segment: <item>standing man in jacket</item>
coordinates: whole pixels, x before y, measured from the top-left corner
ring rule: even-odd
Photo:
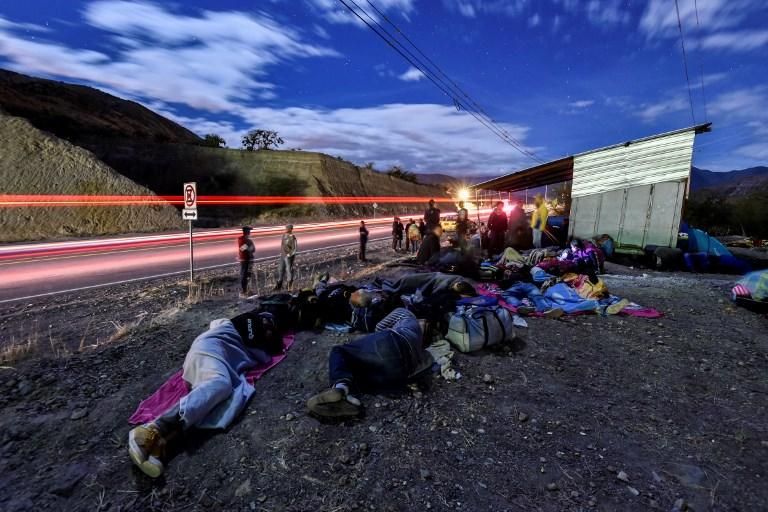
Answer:
[[[508,220],[506,214],[503,209],[504,204],[502,201],[498,201],[489,217],[488,225],[490,241],[489,248],[489,254],[498,254],[504,250],[505,238],[508,225]]]
[[[400,217],[395,217],[392,226],[392,231],[393,243],[392,247],[395,252],[402,249],[402,242],[404,227],[399,218]]]
[[[359,254],[359,260],[363,262],[367,261],[366,258],[366,251],[369,232],[366,226],[364,221],[361,220],[359,230],[360,243]]]
[[[469,221],[468,212],[464,205],[464,201],[459,201],[456,219],[456,233],[460,249],[463,251],[467,245],[467,237],[469,230]]]
[[[535,209],[531,219],[531,226],[533,234],[533,244],[535,248],[542,248],[542,232],[546,230],[548,215],[548,210],[545,202],[541,194],[537,194],[535,197],[534,202]]]
[[[289,290],[292,286],[293,282],[293,265],[298,246],[296,236],[292,233],[294,225],[290,224],[286,226],[281,242],[281,253],[278,262],[278,276],[275,290],[281,290],[285,279],[287,278]]]
[[[410,249],[410,239],[409,232],[410,228],[415,222],[413,218],[411,218],[405,226],[404,230],[405,242],[405,252],[407,253],[411,252]]]
[[[253,261],[255,257],[255,246],[250,237],[251,227],[245,225],[242,229],[242,235],[238,237],[237,241],[238,249],[238,260],[240,264],[240,269],[241,297],[247,297],[248,293],[249,282],[252,274],[253,266]]]
[[[424,221],[426,225],[426,231],[431,232],[436,226],[440,225],[440,215],[441,211],[435,207],[435,199],[430,199],[428,207],[424,214]]]

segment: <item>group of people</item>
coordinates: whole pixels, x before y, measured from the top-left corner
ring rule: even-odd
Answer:
[[[280,254],[278,258],[277,271],[276,291],[281,290],[286,280],[288,289],[292,288],[294,276],[293,272],[295,257],[298,250],[297,238],[293,233],[294,226],[288,223],[281,238],[280,249]],[[255,245],[251,237],[252,228],[245,225],[242,229],[242,235],[237,238],[238,254],[238,259],[240,266],[240,275],[241,297],[247,297],[249,293],[249,285],[252,275],[256,252]]]

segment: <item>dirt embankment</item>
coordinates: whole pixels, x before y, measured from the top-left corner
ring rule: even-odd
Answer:
[[[212,319],[237,312],[235,277],[210,281],[225,292],[161,316],[184,290],[181,285],[125,286],[23,306],[29,314],[44,317],[55,333],[64,322],[88,332],[89,314],[114,302],[147,312],[146,321],[110,344],[67,357],[25,362],[0,371],[0,507],[4,510],[106,510],[411,511],[434,510],[497,511],[669,511],[679,503],[695,511],[763,510],[768,499],[766,451],[768,447],[765,371],[768,364],[768,319],[729,305],[726,299],[731,278],[636,273],[611,266],[607,282],[613,292],[665,312],[663,319],[581,316],[552,320],[530,318],[526,341],[481,353],[456,356],[455,366],[464,376],[458,382],[435,381],[431,390],[397,397],[363,396],[367,417],[338,425],[323,425],[305,414],[304,401],[326,385],[328,351],[351,336],[301,332],[287,359],[256,384],[256,392],[243,417],[226,432],[187,438],[160,481],[151,481],[131,466],[125,447],[127,419],[138,404],[180,366],[190,342]],[[384,263],[391,255],[373,252],[372,258]],[[377,274],[396,272],[379,268]]]
[[[152,192],[111,169],[88,151],[37,129],[24,119],[0,113],[0,194],[130,195],[153,196]],[[55,207],[9,207],[0,209],[0,242],[68,236],[85,236],[178,229],[182,226],[179,213],[171,206],[154,205],[137,207],[103,207],[99,206]]]

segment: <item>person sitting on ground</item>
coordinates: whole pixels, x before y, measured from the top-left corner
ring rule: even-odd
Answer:
[[[442,229],[439,225],[433,227],[431,231],[425,236],[418,251],[416,258],[417,263],[422,264],[428,264],[434,257],[435,259],[439,257],[440,247],[440,239],[442,235]]]
[[[563,251],[558,258],[561,262],[573,262],[576,266],[575,271],[578,273],[588,275],[592,282],[596,282],[596,275],[601,272],[601,255],[597,252],[601,250],[590,242],[575,238],[571,240],[568,248]]]
[[[309,399],[307,403],[308,409],[317,416],[328,418],[354,417],[362,413],[362,403],[352,394],[361,392],[382,393],[402,391],[409,382],[417,380],[421,376],[427,374],[432,364],[432,358],[423,348],[423,329],[414,314],[403,308],[397,308],[378,324],[375,332],[346,344],[333,346],[329,358],[329,378],[331,387]]]
[[[133,463],[149,476],[155,478],[163,474],[166,444],[171,438],[193,427],[215,429],[225,429],[244,408],[254,391],[253,386],[245,378],[246,372],[261,364],[271,361],[272,356],[284,352],[282,336],[277,332],[272,314],[253,311],[228,319],[219,319],[211,322],[210,329],[199,335],[193,342],[185,358],[182,377],[190,392],[155,420],[133,428],[128,434],[128,452]]]

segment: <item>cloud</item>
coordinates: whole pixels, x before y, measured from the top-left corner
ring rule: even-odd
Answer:
[[[361,27],[366,27],[365,23],[342,4],[336,0],[305,0],[308,5],[322,16],[326,21],[336,24],[354,24]],[[376,0],[375,4],[378,9],[384,13],[391,12],[398,12],[408,21],[410,20],[409,16],[415,9],[415,0]],[[353,10],[358,13],[361,17],[370,22],[370,18],[380,21],[379,17],[373,8],[366,4],[364,0],[356,0],[357,6],[350,2],[347,2]]]
[[[768,87],[764,86],[755,86],[757,87],[739,89],[723,93],[717,96],[709,103],[708,109],[711,115],[735,118],[744,118],[753,119],[757,118],[768,119],[768,111],[765,106],[768,105]]]
[[[679,2],[680,17],[687,44],[691,49],[747,51],[768,45],[768,30],[733,30],[750,18],[765,12],[765,4],[763,0],[710,0],[701,2],[685,1]],[[639,27],[648,39],[679,39],[677,11],[671,7],[668,0],[650,0],[641,18]]]
[[[570,102],[568,105],[571,107],[581,109],[586,108],[594,104],[596,102],[593,100],[576,100],[578,101]]]
[[[443,5],[450,11],[458,13],[465,17],[473,18],[480,14],[504,14],[510,16],[516,16],[522,13],[531,2],[528,0],[443,0]]]
[[[656,103],[646,104],[642,105],[641,110],[635,113],[639,117],[645,122],[654,122],[660,117],[664,115],[689,109],[689,102],[687,98],[681,95],[665,99]]]
[[[705,49],[718,49],[736,51],[748,51],[768,45],[768,30],[742,30],[740,31],[722,32],[708,35],[704,37],[699,41],[692,41],[692,47],[699,47]]]
[[[427,77],[418,69],[412,66],[405,71],[405,72],[398,76],[399,79],[403,81],[419,81]]]
[[[114,40],[115,55],[68,47],[56,42],[26,38],[4,24],[0,26],[0,54],[14,70],[87,81],[129,95],[185,104],[198,109],[215,112],[233,110],[240,101],[252,98],[269,99],[277,94],[275,84],[266,80],[268,69],[276,64],[293,59],[339,56],[337,52],[327,47],[305,42],[300,33],[281,25],[264,13],[247,13],[232,11],[201,11],[196,15],[176,14],[155,3],[103,0],[89,3],[84,10],[85,22],[104,31]]]
[[[758,142],[739,147],[736,149],[735,154],[763,162],[768,161],[768,142]]]
[[[630,22],[630,13],[625,7],[626,2],[622,0],[591,0],[587,1],[571,0],[550,0],[550,3],[556,6],[562,6],[562,10],[569,15],[583,15],[594,25],[602,27]],[[511,17],[516,17],[527,13],[534,7],[538,7],[544,2],[534,2],[530,0],[443,0],[443,4],[449,11],[456,12],[465,17],[474,18],[481,14],[492,15],[505,15]],[[537,12],[527,18],[528,25],[533,27],[537,26],[542,22],[542,18]],[[559,28],[560,22],[558,13],[553,22],[555,32]]]
[[[541,22],[541,19],[540,14],[536,13],[528,19],[528,24],[530,27],[534,27],[538,26]]]

